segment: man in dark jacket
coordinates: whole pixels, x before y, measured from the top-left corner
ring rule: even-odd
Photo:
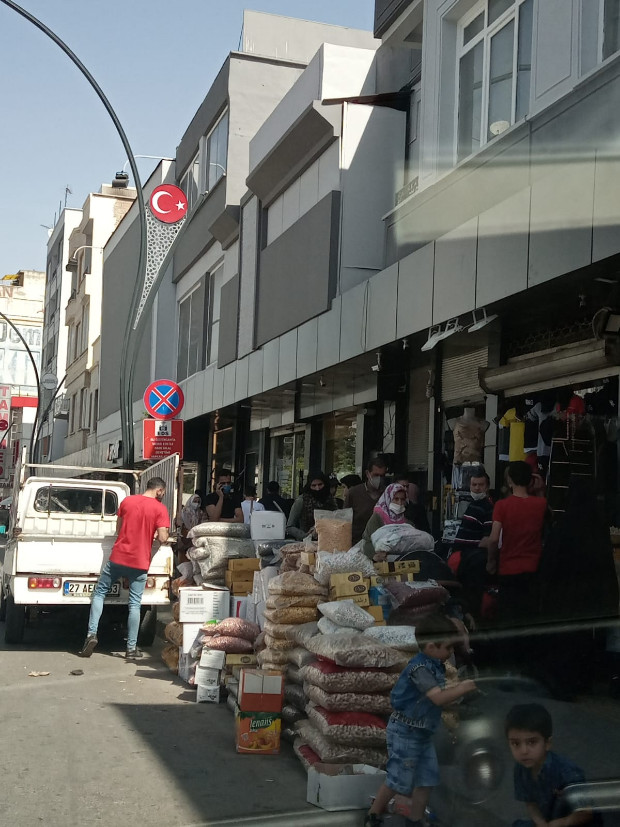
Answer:
[[[454,543],[454,549],[447,562],[463,586],[463,595],[468,609],[475,618],[479,618],[484,591],[488,580],[486,571],[487,549],[493,521],[493,504],[489,496],[489,478],[484,469],[480,466],[473,474],[470,480],[470,493],[472,500],[463,515]]]
[[[280,487],[277,481],[270,481],[267,486],[267,493],[258,501],[269,511],[282,511],[288,519],[292,502],[283,498],[280,494]]]

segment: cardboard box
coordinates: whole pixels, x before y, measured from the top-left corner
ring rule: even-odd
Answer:
[[[225,581],[226,587],[230,589],[235,584],[241,585],[248,590],[248,593],[252,593],[253,585],[254,572],[243,570],[239,571],[235,570],[227,570],[225,573]]]
[[[238,753],[247,754],[257,754],[268,755],[279,754],[280,748],[281,718],[278,713],[266,712],[244,712],[235,706],[235,723],[236,749]]]
[[[370,602],[368,593],[352,595],[342,596],[336,596],[330,589],[329,596],[330,600],[352,600],[356,604],[364,608],[370,606]]]
[[[389,568],[389,563],[385,562],[375,562],[374,565],[375,571],[379,574],[389,574],[390,569]]]
[[[179,589],[179,602],[180,606],[179,617],[181,623],[203,623],[214,620],[219,621],[228,617],[230,592],[227,588],[209,586],[192,587],[183,587]]]
[[[238,579],[248,579],[253,580],[253,575],[249,574],[255,571],[260,571],[260,560],[257,558],[242,558],[238,559],[230,559],[228,563],[228,572],[241,572],[248,573],[248,577],[244,575]]]
[[[195,682],[197,686],[210,687],[215,686],[219,686],[221,681],[221,675],[220,670],[198,665],[196,668]]]
[[[266,670],[243,668],[240,673],[238,702],[241,712],[265,712],[280,713],[283,705],[284,681],[283,674],[278,672]]]
[[[401,572],[411,573],[415,574],[420,572],[420,562],[417,560],[411,560],[409,561],[397,561],[389,565],[394,567],[393,571],[397,573],[403,573]]]
[[[182,646],[181,648],[184,654],[189,653],[200,631],[203,624],[199,623],[189,623],[185,622],[181,624],[183,633],[182,642]]]
[[[205,686],[197,685],[196,702],[203,703],[219,703],[220,699],[220,687],[219,684],[216,686]]]
[[[316,552],[310,552],[302,551],[300,555],[300,564],[312,567],[316,565]]]
[[[200,661],[200,667],[209,669],[220,670],[224,668],[226,660],[226,657],[225,653],[217,650],[203,649]]]
[[[307,802],[328,811],[341,811],[354,809],[367,810],[372,797],[376,794],[386,778],[386,772],[373,767],[361,764],[346,765],[331,765],[318,763],[309,769],[307,787]]]
[[[330,595],[333,594],[335,598],[367,593],[368,589],[367,583],[361,572],[351,572],[353,573],[331,575],[330,580]]]
[[[247,667],[251,667],[257,664],[257,655],[241,654],[225,655],[225,664],[228,669],[236,666]]]
[[[415,582],[415,575],[411,573],[392,573],[387,575],[377,575],[370,578],[369,583],[369,589],[378,586],[384,585],[388,582]]]
[[[384,622],[384,618],[383,609],[381,606],[370,606],[365,609],[374,618],[377,623],[381,623]]]

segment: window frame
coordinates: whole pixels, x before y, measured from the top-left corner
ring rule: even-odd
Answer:
[[[208,314],[208,310],[206,306],[207,276],[202,276],[188,291],[178,303],[177,308],[177,357],[176,361],[177,381],[184,381],[204,369],[206,346],[206,329],[205,320]],[[191,338],[192,328],[192,312],[196,294],[203,292],[203,300],[201,305],[198,295],[198,311],[203,319],[200,329],[199,339],[195,344],[197,355],[195,370],[190,371],[190,359],[192,352],[192,342]],[[184,376],[180,370],[181,349],[180,345],[181,327],[181,307],[189,301],[189,314],[187,328],[187,336]]]
[[[201,164],[203,171],[202,180],[203,188],[203,192],[209,194],[217,185],[222,178],[226,177],[227,171],[229,131],[230,127],[229,108],[227,105],[222,111],[210,130],[203,137]],[[222,167],[222,171],[216,178],[214,182],[210,185],[211,154],[210,142],[216,132],[220,127],[225,118],[227,123],[226,130],[225,163]]]
[[[219,351],[219,330],[221,311],[221,293],[224,282],[224,263],[222,261],[209,272],[209,296],[208,319],[208,330],[206,356],[206,362],[207,366],[217,363]],[[214,315],[214,309],[216,305],[215,297],[216,289],[219,289],[219,299],[217,303],[217,319]],[[214,325],[217,325],[217,330],[214,332]],[[214,342],[218,342],[216,343],[214,352]],[[219,285],[215,283],[219,281]]]
[[[618,48],[605,57],[605,27],[606,7],[608,2],[615,2],[618,6],[618,13],[620,16],[620,0],[600,0],[599,4],[598,13],[599,20],[598,21],[598,64],[602,63],[616,56],[620,51],[620,29],[617,36]]]
[[[517,121],[517,103],[519,72],[519,39],[522,8],[528,0],[514,0],[510,7],[500,14],[492,23],[488,24],[489,12],[489,0],[480,0],[458,20],[456,38],[455,89],[454,146],[454,165],[458,164],[475,154],[502,134],[488,137],[489,123],[491,49],[493,38],[502,30],[512,22],[513,26],[512,81],[509,128],[524,119],[525,115]],[[459,138],[461,79],[461,60],[481,43],[483,44],[482,86],[482,94],[480,124],[480,142],[478,147],[461,154]],[[465,30],[480,14],[484,14],[484,24],[482,30],[476,34],[465,44],[464,39]],[[533,49],[530,63],[530,104],[528,111],[531,107],[531,88]],[[534,33],[532,30],[532,45]]]

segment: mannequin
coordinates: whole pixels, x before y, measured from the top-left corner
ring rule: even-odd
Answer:
[[[481,419],[476,416],[475,408],[465,407],[463,415],[448,421],[448,425],[453,432],[454,438],[454,465],[460,465],[466,462],[480,463],[483,459],[484,441],[484,434],[490,426],[489,422]]]

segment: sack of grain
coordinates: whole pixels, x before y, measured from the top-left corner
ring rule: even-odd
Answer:
[[[304,682],[317,687],[328,693],[351,693],[363,688],[364,692],[369,694],[380,693],[389,693],[396,683],[400,673],[396,671],[387,671],[375,669],[351,668],[341,667],[327,661],[316,661],[300,669],[299,673],[295,675],[296,680]]]
[[[304,684],[304,690],[309,700],[328,711],[341,712],[362,710],[375,715],[390,715],[392,711],[391,703],[389,694],[351,693],[327,693],[318,687],[308,684]]]
[[[343,744],[376,746],[386,748],[386,723],[385,719],[377,715],[361,711],[337,712],[329,711],[310,702],[306,707],[306,712],[309,719],[325,737]]]
[[[315,527],[318,537],[318,550],[328,552],[346,552],[352,547],[352,531],[353,509],[349,508],[335,511],[314,510]]]

